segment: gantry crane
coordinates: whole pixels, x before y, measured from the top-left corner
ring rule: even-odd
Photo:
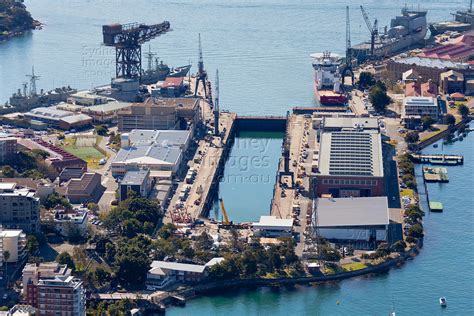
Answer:
[[[207,96],[206,86],[207,78],[207,73],[204,68],[203,56],[202,49],[200,32],[199,34],[199,57],[198,68],[198,72],[196,76],[196,82],[195,87],[194,96],[198,96],[197,95],[199,84],[199,82],[202,82],[203,87],[204,91],[204,98],[208,97]]]
[[[230,225],[231,223],[228,217],[228,215],[225,208],[223,199],[219,197],[220,207],[223,214],[223,224],[226,225]]]
[[[351,84],[353,85],[354,83],[354,74],[352,68],[352,51],[350,29],[350,21],[349,6],[346,6],[346,59],[345,64],[342,69],[342,87],[344,90],[345,86],[345,78],[348,73],[350,75],[352,80]]]
[[[170,31],[170,24],[167,20],[158,24],[150,25],[134,23],[122,24],[103,25],[103,43],[107,46],[115,47],[116,51],[116,78],[141,78],[142,71],[141,62],[142,64],[141,47],[142,44]]]
[[[375,41],[378,35],[378,20],[376,19],[374,20],[374,24],[371,23],[368,15],[362,5],[360,5],[360,8],[364,19],[368,29],[371,35],[370,54],[371,58],[375,57],[374,53],[375,51]]]

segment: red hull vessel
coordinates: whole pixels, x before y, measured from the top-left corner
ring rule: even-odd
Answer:
[[[343,105],[347,103],[347,98],[343,91],[341,80],[341,75],[339,69],[340,63],[341,65],[340,58],[336,55],[331,55],[328,51],[321,54],[313,54],[310,56],[314,58],[313,67],[315,71],[315,78],[314,87],[316,99],[323,105]]]

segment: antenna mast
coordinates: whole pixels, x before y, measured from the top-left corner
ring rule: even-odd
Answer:
[[[26,76],[30,78],[30,96],[34,96],[37,95],[36,85],[36,81],[39,80],[40,76],[35,75],[34,70],[34,66],[32,66],[32,74]]]

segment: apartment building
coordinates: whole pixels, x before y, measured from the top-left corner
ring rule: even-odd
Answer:
[[[35,195],[35,191],[31,189],[17,187],[16,183],[0,183],[0,222],[4,228],[15,229],[21,229],[28,233],[38,232],[39,228],[39,206],[40,202],[38,197]]]
[[[432,97],[406,97],[403,102],[404,108],[402,117],[406,120],[412,118],[416,118],[420,119],[424,116],[430,116],[435,120],[439,120],[439,109],[437,99]]]
[[[7,138],[0,138],[0,163],[6,163],[12,161],[17,151],[17,140],[18,139],[9,137]]]
[[[67,265],[61,265],[57,263],[42,263],[40,264],[27,264],[23,270],[23,294],[27,303],[37,309],[39,315],[56,315],[79,316],[85,315],[85,292],[82,281],[74,278],[71,274],[71,270],[67,268]]]
[[[25,235],[22,230],[2,229],[0,226],[0,268],[4,262],[11,263],[16,263],[23,260],[26,254],[25,250],[26,244],[26,233]],[[4,256],[4,253],[8,250],[9,256],[7,260]]]

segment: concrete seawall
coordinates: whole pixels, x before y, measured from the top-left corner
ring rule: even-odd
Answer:
[[[259,287],[282,286],[313,283],[335,282],[351,278],[362,276],[369,276],[387,272],[391,269],[402,265],[408,260],[416,256],[423,245],[423,239],[421,238],[416,245],[408,251],[393,259],[390,259],[378,265],[372,266],[359,270],[323,276],[319,276],[292,278],[286,278],[264,279],[259,278],[249,279],[227,280],[212,282],[198,285],[190,287],[179,292],[178,295],[188,298],[192,298],[198,295],[203,295],[220,290],[225,290],[235,288],[252,288]]]
[[[469,123],[471,119],[470,118],[466,118],[460,122],[437,134],[423,141],[418,144],[420,150],[427,147],[441,139],[453,132],[454,132]]]

